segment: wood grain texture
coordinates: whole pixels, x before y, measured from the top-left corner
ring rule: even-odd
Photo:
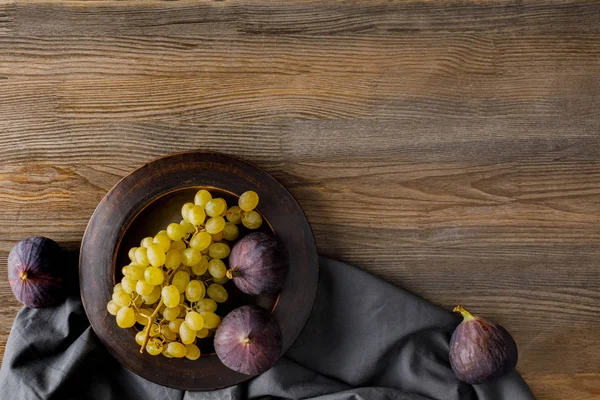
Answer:
[[[518,367],[539,399],[600,399],[600,121],[600,3],[591,1],[406,1],[294,1],[278,3],[261,0],[149,2],[61,2],[49,0],[0,3],[0,274],[6,276],[6,255],[15,242],[28,235],[41,233],[75,249],[95,205],[120,177],[147,161],[171,152],[200,148],[225,152],[248,159],[271,172],[296,196],[312,224],[320,252],[355,264],[448,309],[459,303],[506,326],[514,335],[522,353]],[[4,278],[0,283],[0,352],[18,307]]]

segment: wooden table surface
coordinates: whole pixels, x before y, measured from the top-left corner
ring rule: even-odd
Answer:
[[[278,3],[266,0],[103,2],[56,1],[2,1],[0,12],[0,354],[19,307],[6,280],[6,255],[17,241],[29,235],[46,235],[75,250],[94,207],[110,187],[135,167],[167,153],[193,149],[215,150],[240,156],[268,170],[295,194],[312,224],[320,252],[361,267],[448,309],[459,303],[504,325],[513,333],[520,348],[519,369],[539,399],[600,399],[600,2],[585,1],[442,1],[291,1]]]

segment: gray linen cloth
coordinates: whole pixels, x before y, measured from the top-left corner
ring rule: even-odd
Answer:
[[[527,385],[516,372],[492,383],[472,386],[459,382],[452,373],[448,359],[449,338],[460,318],[374,276],[341,262],[321,258],[319,287],[314,308],[308,323],[293,346],[272,369],[244,384],[213,392],[186,392],[157,385],[134,374],[123,367],[108,353],[91,330],[79,298],[74,296],[57,307],[42,309],[24,308],[18,313],[10,334],[0,372],[0,399],[96,399],[101,400],[124,399],[157,400],[184,399],[258,399],[373,400],[385,399],[420,400],[430,399],[449,400],[523,400],[534,399]]]

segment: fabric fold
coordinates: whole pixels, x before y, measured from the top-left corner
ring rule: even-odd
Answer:
[[[0,399],[96,399],[100,400],[125,399],[155,400],[270,399],[367,400],[391,399],[408,400],[529,400],[534,398],[526,384],[516,372],[494,382],[473,386],[458,381],[451,371],[448,359],[448,344],[452,331],[459,322],[458,317],[366,272],[338,261],[321,258],[319,287],[312,314],[297,341],[272,369],[244,384],[212,392],[184,392],[152,383],[125,369],[107,352],[90,328],[79,299],[73,296],[57,307],[42,309],[23,308],[18,314],[10,334],[0,372]]]

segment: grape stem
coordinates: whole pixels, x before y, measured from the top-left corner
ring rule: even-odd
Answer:
[[[153,322],[157,315],[160,308],[163,304],[163,299],[161,298],[153,313],[148,317],[149,321],[145,329],[144,340],[142,346],[141,344],[140,353],[143,353],[145,349],[150,338],[150,330]],[[179,267],[179,266],[171,272],[167,278],[167,283],[170,283],[171,279]]]

